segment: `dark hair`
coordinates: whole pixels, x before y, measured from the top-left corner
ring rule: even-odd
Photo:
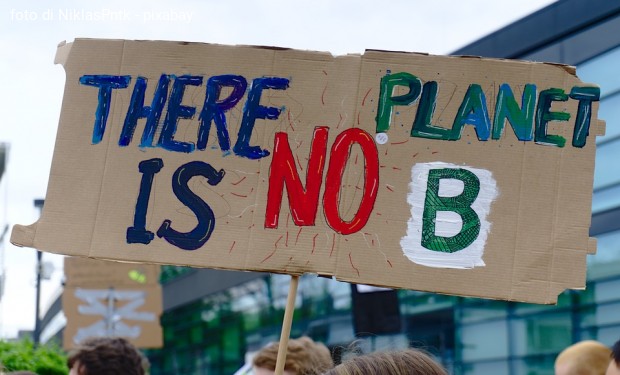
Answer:
[[[447,375],[447,371],[427,354],[420,350],[416,349],[407,349],[396,351],[378,352],[357,356],[347,360],[334,368],[324,373],[324,375],[374,375],[378,374],[387,375]]]
[[[620,366],[620,340],[619,340],[613,345],[612,350],[611,357],[619,368]]]
[[[144,375],[147,362],[145,357],[130,342],[123,338],[103,337],[86,339],[79,347],[69,355],[67,362],[69,369],[76,365],[78,375],[114,375],[118,374],[133,375]]]

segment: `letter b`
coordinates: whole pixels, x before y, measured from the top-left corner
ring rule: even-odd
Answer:
[[[408,221],[407,234],[400,241],[403,254],[414,263],[430,267],[443,268],[471,268],[485,265],[482,258],[491,224],[487,219],[492,204],[498,195],[496,183],[491,171],[441,162],[415,164],[412,169],[410,188],[407,200],[410,206],[411,216]]]
[[[477,214],[471,207],[480,192],[480,181],[475,174],[465,169],[455,169],[446,168],[429,170],[423,215],[422,236],[422,246],[430,250],[452,253],[463,249],[470,245],[477,238],[480,231],[480,220]],[[437,215],[438,211],[451,211],[461,216],[462,227],[459,233],[453,236],[437,236],[436,231]],[[458,196],[439,196],[439,190],[441,179],[457,180],[463,182],[463,190]]]

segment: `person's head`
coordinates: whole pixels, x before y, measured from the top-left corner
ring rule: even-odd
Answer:
[[[620,340],[619,340],[613,345],[611,353],[611,359],[608,365],[605,375],[620,375]]]
[[[417,349],[406,349],[406,350],[378,352],[352,357],[330,370],[324,373],[324,375],[373,375],[377,374],[392,375],[447,375],[447,371],[443,367],[427,354]]]
[[[563,350],[556,358],[554,367],[555,371],[555,375],[604,375],[609,363],[611,350],[606,346],[596,341],[590,340],[585,340],[572,345]]]
[[[288,341],[287,352],[284,368],[286,375],[318,375],[333,367],[333,361],[329,350],[323,343],[314,342],[311,338],[303,336],[297,339],[292,339]],[[262,349],[253,357],[254,375],[270,375],[274,373],[276,366],[279,343],[275,342],[270,344]]]
[[[145,375],[146,360],[144,356],[140,353],[138,349],[125,339],[116,337],[98,337],[85,340],[76,350],[69,354],[67,365],[70,370],[70,375],[114,375],[118,374],[135,375]]]

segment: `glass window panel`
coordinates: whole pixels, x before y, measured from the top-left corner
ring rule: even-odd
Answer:
[[[618,61],[620,61],[620,47],[619,47],[590,60],[578,65],[577,69],[577,73],[581,80],[585,82],[594,82],[601,86],[601,95],[604,96],[619,89],[620,89],[620,76],[617,72]]]
[[[620,138],[597,147],[596,154],[594,176],[594,189],[600,188],[606,186],[611,185],[620,181],[620,163],[617,162],[620,160]]]
[[[565,307],[569,307],[571,305],[571,301],[570,294],[565,292],[558,296],[557,305],[545,305],[525,303],[515,303],[515,308],[514,310],[517,315],[531,314],[536,312],[555,311]]]
[[[620,119],[620,93],[617,93],[601,100],[597,117],[606,121],[606,128],[605,135],[601,137],[597,137],[597,143],[608,141],[620,135],[620,126],[616,126],[616,125]]]
[[[513,344],[514,351],[513,355],[519,355],[524,356],[558,352],[572,343],[572,326],[570,314],[566,312],[567,313],[543,314],[533,315],[523,319],[515,319],[510,321],[513,337]]]
[[[596,339],[602,343],[606,345],[611,347],[614,343],[620,339],[620,325],[616,326],[601,328],[598,331],[597,337]]]
[[[461,359],[465,362],[488,359],[508,358],[507,331],[507,325],[505,320],[468,325],[463,325],[460,329],[460,345],[462,349],[461,355]],[[503,371],[491,372],[481,371],[483,372],[471,372],[474,373],[507,373]]]
[[[619,279],[603,282],[598,282],[594,284],[595,299],[597,303],[612,301],[616,301],[620,300],[620,280]]]
[[[477,304],[463,304],[461,311],[461,323],[471,323],[494,319],[504,318],[507,313],[507,302],[488,300]]]
[[[507,361],[493,361],[495,362],[472,363],[463,364],[462,367],[463,371],[462,372],[463,375],[468,375],[491,374],[509,374],[509,365]]]
[[[532,357],[514,360],[513,363],[515,374],[542,375],[554,375],[554,371],[555,353],[554,355],[540,356],[534,356]]]
[[[616,185],[610,186],[604,189],[600,190],[594,192],[593,196],[592,209],[593,213],[596,213],[611,209],[620,206],[620,184]]]
[[[588,255],[588,277],[590,280],[594,280],[602,278],[608,278],[611,276],[620,276],[620,231],[614,231],[597,236],[597,252],[593,255]],[[614,293],[610,293],[610,298],[619,299],[617,291],[614,298]],[[605,283],[602,285],[597,285],[597,288],[606,288]],[[619,285],[615,285],[616,288],[620,287]]]
[[[620,231],[616,231],[597,235],[597,253],[589,257],[589,261],[591,264],[602,263],[607,263],[612,261],[616,261],[620,260]],[[618,273],[620,274],[620,269]]]
[[[620,324],[620,303],[610,304],[600,305],[596,307],[595,316],[595,324],[599,325]],[[620,339],[620,334],[618,338]]]

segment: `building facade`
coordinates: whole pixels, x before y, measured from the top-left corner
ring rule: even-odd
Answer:
[[[331,346],[337,358],[353,347],[366,351],[413,346],[428,350],[455,375],[486,374],[506,374],[553,375],[553,360],[563,348],[582,339],[595,339],[609,345],[620,339],[620,162],[620,74],[616,74],[616,66],[620,66],[620,3],[603,0],[561,0],[482,39],[458,50],[453,54],[552,62],[575,65],[582,81],[601,85],[599,118],[607,121],[606,135],[598,138],[594,186],[591,235],[598,239],[598,254],[588,256],[587,290],[563,292],[555,306],[549,306],[457,297],[403,290],[393,292],[397,301],[396,324],[374,327],[376,333],[361,327],[357,317],[369,314],[371,303],[358,307],[356,293],[349,284],[310,275],[301,277],[291,336],[308,335]],[[166,267],[161,277],[164,288],[164,313],[161,320],[164,331],[164,349],[146,351],[152,363],[151,375],[232,374],[245,363],[247,355],[278,339],[288,291],[290,276]]]

